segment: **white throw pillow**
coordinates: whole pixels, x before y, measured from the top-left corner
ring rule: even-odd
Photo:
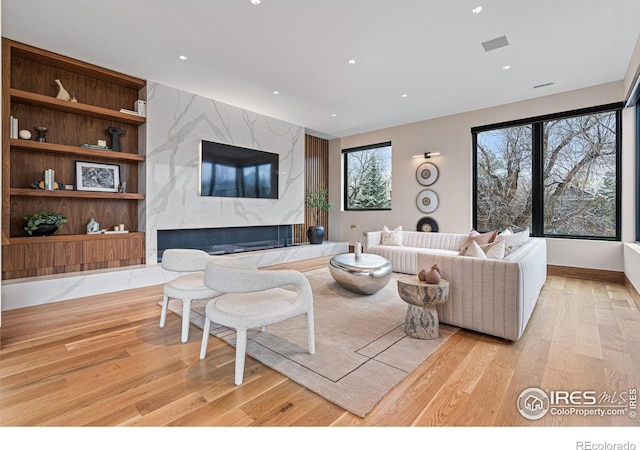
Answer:
[[[399,226],[392,231],[389,230],[387,226],[383,226],[381,245],[399,246],[403,245],[402,244],[402,226]]]
[[[504,259],[506,251],[506,244],[504,240],[501,240],[481,247],[489,259],[496,259],[500,260]]]
[[[463,247],[459,254],[459,255],[463,256],[476,257],[484,259],[489,259],[485,253],[477,242],[471,241]]]
[[[509,254],[521,246],[528,242],[530,235],[530,231],[528,227],[524,231],[513,233],[509,230],[507,234],[506,230],[497,237],[495,242],[505,241],[505,256]]]

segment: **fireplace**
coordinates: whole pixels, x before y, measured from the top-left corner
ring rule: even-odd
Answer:
[[[171,248],[199,249],[213,255],[231,254],[284,247],[295,245],[293,241],[293,225],[273,225],[271,226],[259,226],[195,229],[184,229],[162,230],[157,231],[158,262],[161,262],[164,250]]]

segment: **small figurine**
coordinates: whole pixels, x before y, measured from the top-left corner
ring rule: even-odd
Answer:
[[[40,142],[46,142],[46,134],[48,131],[48,127],[43,127],[37,126],[33,128],[36,132],[36,136],[35,141]]]
[[[100,228],[99,227],[99,222],[98,224],[92,216],[91,219],[86,228],[87,230],[87,234],[93,234],[99,232]]]
[[[116,151],[121,151],[120,144],[119,136],[123,134],[124,134],[124,130],[120,128],[114,126],[110,126],[107,130],[111,136],[111,150]]]
[[[57,99],[69,101],[71,97],[61,83],[60,79],[56,79],[55,81],[59,88],[59,89],[58,93],[56,97]]]

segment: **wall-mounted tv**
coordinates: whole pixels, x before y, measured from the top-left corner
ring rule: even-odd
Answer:
[[[203,140],[201,144],[201,196],[237,197],[278,199],[278,182],[279,154]]]

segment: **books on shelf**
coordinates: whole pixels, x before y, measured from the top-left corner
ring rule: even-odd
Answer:
[[[109,147],[83,143],[84,144],[80,144],[80,147],[92,149],[105,150],[111,150]]]
[[[19,135],[18,126],[18,120],[15,116],[10,116],[10,138],[13,139],[18,139]]]

